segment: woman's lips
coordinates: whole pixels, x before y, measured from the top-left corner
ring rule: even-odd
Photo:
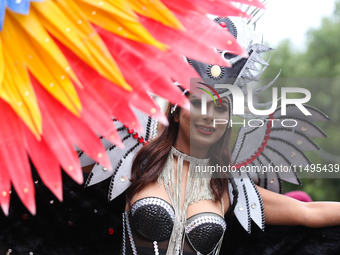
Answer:
[[[199,125],[195,125],[196,128],[198,132],[199,132],[206,135],[211,135],[215,130],[215,128],[210,126]]]

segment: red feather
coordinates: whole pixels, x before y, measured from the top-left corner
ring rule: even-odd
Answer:
[[[195,28],[191,22],[187,21],[191,16],[189,18],[187,14],[182,16],[177,14],[177,16],[184,26],[189,29],[186,31],[175,30],[163,25],[160,23],[148,18],[142,17],[141,16],[140,21],[156,39],[170,46],[172,50],[180,55],[184,55],[189,58],[195,59],[203,62],[215,64],[223,66],[230,66],[230,64],[222,59],[221,56],[212,49],[215,45],[206,37],[211,35],[211,33],[222,33],[225,48],[232,48],[226,43],[229,40],[237,45],[236,40],[230,33],[224,30],[216,24],[208,30],[204,30],[195,25]],[[238,52],[236,53],[243,53],[244,49],[239,46],[232,47]],[[199,17],[207,22],[211,21],[203,15]],[[190,31],[192,29],[195,31]]]
[[[33,215],[36,213],[35,200],[35,193],[29,161],[22,141],[23,135],[22,128],[20,120],[13,110],[7,103],[0,99],[0,111],[2,122],[8,125],[2,125],[0,129],[0,151],[1,159],[5,168],[1,170],[4,178],[4,188],[8,190],[8,182],[5,178],[9,178],[5,172],[6,170],[16,191],[21,200],[26,207]],[[7,205],[6,199],[1,203],[6,211]]]
[[[0,204],[5,215],[8,215],[9,211],[10,195],[11,186],[10,177],[8,172],[5,166],[4,162],[5,160],[1,157],[1,153],[0,155]]]
[[[233,35],[232,35],[227,31],[217,24],[216,22],[196,13],[191,13],[191,15],[186,15],[176,14],[177,18],[181,21],[183,25],[189,28],[187,32],[188,36],[196,39],[194,40],[204,40],[204,42],[212,47],[222,50],[227,50],[241,56],[245,57],[249,56],[245,49],[240,46],[236,41]]]
[[[165,52],[159,50],[152,46],[137,42],[114,35],[98,27],[96,28],[112,54],[118,62],[121,69],[125,69],[127,79],[129,77],[132,69],[140,70],[143,74],[147,68],[149,73],[154,73],[154,76],[162,75],[166,77],[169,76],[174,80],[179,82],[185,88],[190,89],[190,78],[199,78],[199,76],[183,59],[179,54],[174,52],[170,49]],[[142,88],[147,90],[148,83]],[[157,93],[156,89],[153,93]],[[159,84],[158,87],[163,85]],[[140,88],[141,86],[136,87]]]
[[[55,156],[66,173],[77,182],[80,184],[83,183],[83,177],[81,168],[77,153],[75,151],[73,144],[69,141],[67,133],[66,134],[63,127],[63,123],[66,118],[65,111],[61,111],[55,110],[56,105],[60,104],[52,96],[47,93],[33,76],[31,76],[31,81],[34,88],[36,94],[39,99],[39,107],[40,107],[43,119],[43,137],[46,143]]]
[[[35,138],[27,127],[23,125],[24,134],[25,140],[24,138],[24,143],[27,151],[40,177],[43,182],[60,201],[62,201],[62,179],[60,166],[57,159],[46,143],[44,139],[42,139],[39,141]]]
[[[264,4],[261,1],[257,0],[236,0],[232,2],[234,2],[241,3],[252,6],[257,7],[262,9],[266,9]],[[222,0],[217,0],[215,1],[222,2],[222,1],[225,2],[223,0],[221,1]]]
[[[195,2],[203,8],[204,8],[205,12],[210,14],[224,16],[240,16],[242,17],[251,18],[251,16],[244,12],[243,12],[228,1],[213,1],[199,0],[195,0]]]

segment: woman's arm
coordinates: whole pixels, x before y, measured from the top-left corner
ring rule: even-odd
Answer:
[[[292,198],[266,190],[260,187],[257,187],[263,200],[266,224],[279,225],[301,225],[309,227],[322,227],[340,225],[340,203],[336,202],[302,202]]]

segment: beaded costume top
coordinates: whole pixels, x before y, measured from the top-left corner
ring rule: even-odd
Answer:
[[[205,176],[200,177],[198,172],[195,172],[195,167],[209,164],[209,159],[203,159],[195,158],[183,153],[172,147],[168,160],[162,172],[159,177],[158,182],[163,184],[170,198],[172,205],[160,198],[154,197],[149,197],[138,200],[133,204],[130,210],[124,213],[123,218],[124,229],[122,254],[137,254],[140,247],[144,252],[149,246],[149,253],[144,254],[217,254],[226,228],[226,224],[222,216],[211,212],[207,212],[199,213],[186,219],[188,205],[201,200],[215,200],[210,187],[210,179]],[[190,162],[185,194],[185,199],[183,208],[181,208],[181,179],[183,168],[183,160]],[[174,174],[174,155],[177,156],[177,175]],[[154,249],[150,249],[151,241],[152,245]]]

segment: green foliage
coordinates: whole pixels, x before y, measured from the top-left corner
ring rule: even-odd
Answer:
[[[331,117],[332,121],[327,123],[317,123],[328,135],[329,139],[320,138],[314,140],[323,150],[332,155],[330,157],[320,156],[320,154],[312,152],[308,153],[308,157],[311,159],[312,163],[319,163],[323,164],[336,163],[340,164],[340,136],[339,132],[340,120],[340,102],[339,98],[340,92],[340,0],[335,5],[334,14],[330,17],[323,18],[320,28],[314,29],[310,29],[307,34],[307,46],[305,52],[297,51],[291,41],[287,39],[282,41],[271,55],[270,66],[264,73],[262,77],[269,78],[275,77],[281,69],[281,78],[313,78],[309,84],[298,86],[306,88],[311,92],[312,98],[309,104],[321,110]],[[285,183],[284,190],[286,192],[293,190],[303,190],[309,194],[314,200],[333,200],[340,201],[340,172],[339,179],[302,179],[303,187]],[[285,86],[292,87],[297,85],[287,84],[280,82],[279,86]],[[274,87],[279,87],[275,83]]]

